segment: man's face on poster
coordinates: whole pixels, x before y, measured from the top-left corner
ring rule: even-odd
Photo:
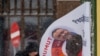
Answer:
[[[57,29],[52,33],[54,34],[52,34],[54,39],[63,41],[67,39],[70,34],[69,35],[69,31],[64,29],[59,28]]]

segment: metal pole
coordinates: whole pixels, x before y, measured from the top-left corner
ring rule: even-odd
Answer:
[[[30,12],[29,12],[31,15],[32,11],[32,0],[30,0],[30,2],[29,6]]]
[[[14,8],[15,6],[14,11],[15,16],[16,15],[17,7],[17,0],[15,0],[14,3]]]
[[[10,47],[10,18],[9,14],[10,14],[9,11],[7,15],[8,17],[8,34],[7,41],[8,39],[7,43],[8,41],[7,47],[7,51],[9,52],[5,52],[8,54],[5,55],[11,56]]]
[[[46,11],[45,12],[47,16],[48,10],[48,0],[44,0],[47,1],[45,3],[46,7]]]
[[[40,14],[39,16],[40,12],[40,0],[37,0],[38,9],[37,12],[38,13],[37,16],[38,26],[37,24],[38,28],[37,30],[38,32],[38,36],[37,34],[38,40],[39,42],[40,38]]]
[[[24,0],[21,0],[21,49],[24,50]]]
[[[53,16],[56,20],[57,18],[56,12],[57,8],[57,1],[55,0],[53,0]]]

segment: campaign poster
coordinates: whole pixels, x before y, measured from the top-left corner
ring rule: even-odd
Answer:
[[[91,42],[90,37],[91,27],[90,29],[91,25],[91,11],[90,4],[92,3],[88,2],[84,2],[84,3],[75,9],[70,12],[64,16],[53,22],[47,29],[43,35],[41,39],[39,50],[39,55],[42,56],[91,56]]]

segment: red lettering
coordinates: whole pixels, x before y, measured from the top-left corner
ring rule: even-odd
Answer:
[[[44,49],[43,56],[46,56],[48,48],[51,42],[50,42],[52,39],[48,37],[46,44]]]
[[[48,52],[46,51],[45,50],[43,54],[46,54]]]
[[[47,49],[49,46],[50,45],[45,45],[45,48],[43,49],[47,50]]]
[[[48,40],[52,40],[49,36]]]
[[[48,42],[45,44],[50,45],[50,41],[46,41]]]
[[[46,56],[44,53],[42,56]]]

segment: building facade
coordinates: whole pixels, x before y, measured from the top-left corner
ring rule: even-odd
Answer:
[[[0,46],[0,55],[3,56],[14,56],[16,52],[16,49],[12,46],[11,42],[10,33],[10,29],[11,25],[13,22],[17,22],[19,25],[21,33],[21,43],[18,49],[19,50],[24,49],[28,40],[30,40],[30,39],[38,41],[39,44],[41,37],[49,25],[54,21],[59,18],[63,16],[67,13],[69,12],[78,6],[83,2],[81,1],[86,1],[84,0],[0,0],[0,20],[1,18],[0,22],[4,24],[0,24],[3,26],[0,26],[0,28],[3,27],[5,27],[1,29],[1,32],[4,32],[1,34],[0,41],[1,45]]]

